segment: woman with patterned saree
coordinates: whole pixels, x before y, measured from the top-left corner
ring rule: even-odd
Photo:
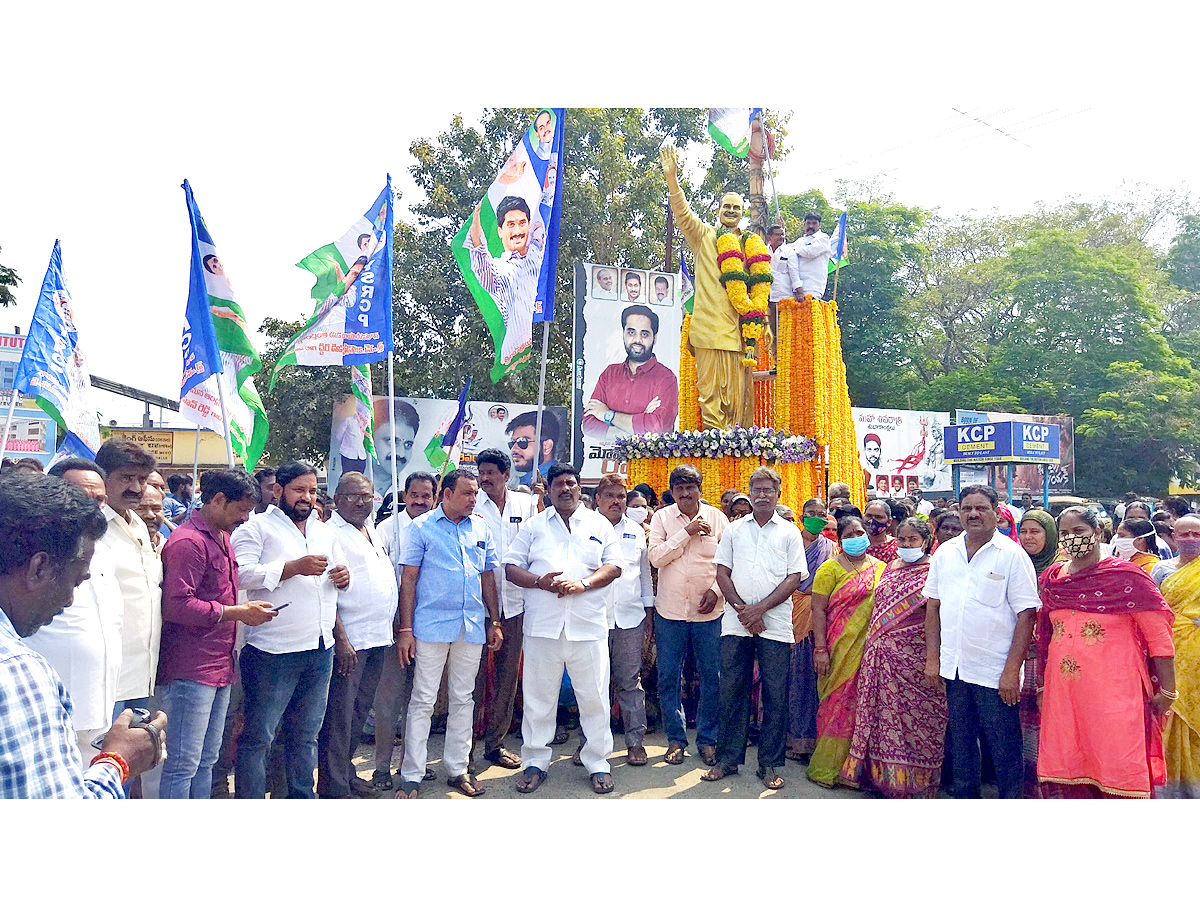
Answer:
[[[819,567],[813,582],[812,611],[813,615],[814,657],[820,703],[817,720],[818,740],[807,770],[808,779],[825,786],[834,786],[850,748],[856,712],[858,674],[873,606],[873,592],[885,564],[866,553],[871,543],[861,519],[849,514],[838,519],[838,535],[842,551]]]
[[[1174,614],[1173,635],[1175,647],[1176,689],[1179,696],[1172,705],[1164,737],[1168,780],[1171,794],[1191,798],[1200,797],[1200,518],[1190,514],[1174,522],[1174,536],[1180,556],[1157,565],[1153,574]]]
[[[1061,545],[1068,560],[1051,565],[1040,578],[1042,606],[1038,622],[1038,655],[1043,693],[1037,769],[1045,797],[1151,797],[1154,787],[1167,783],[1162,740],[1162,715],[1179,695],[1175,691],[1171,610],[1148,575],[1133,563],[1113,557],[1100,558],[1099,517],[1089,508],[1074,505],[1063,512],[1058,521]]]
[[[888,797],[934,797],[939,785],[948,715],[944,684],[930,687],[923,675],[926,658],[924,585],[928,574],[933,537],[926,521],[909,517],[897,527],[898,559],[887,566],[874,591],[874,604],[858,676],[858,704],[850,749],[841,771],[841,781],[852,786],[872,786]]]

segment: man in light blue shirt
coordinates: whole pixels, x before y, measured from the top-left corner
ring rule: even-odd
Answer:
[[[399,561],[403,568],[400,601],[400,633],[396,648],[403,666],[415,659],[415,672],[405,731],[405,744],[398,798],[415,799],[425,771],[432,710],[448,660],[449,707],[443,756],[450,785],[470,798],[482,794],[469,771],[474,704],[473,689],[485,639],[490,650],[500,650],[502,639],[495,578],[482,576],[500,565],[489,529],[482,517],[473,514],[479,487],[475,471],[459,468],[444,477],[441,505],[413,521],[406,531]],[[493,623],[485,636],[485,616]]]

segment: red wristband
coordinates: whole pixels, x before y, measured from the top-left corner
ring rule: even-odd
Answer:
[[[99,763],[107,762],[116,766],[120,773],[120,779],[122,784],[128,780],[130,776],[130,770],[128,764],[118,753],[107,751],[99,754],[92,759],[90,765],[95,765]]]

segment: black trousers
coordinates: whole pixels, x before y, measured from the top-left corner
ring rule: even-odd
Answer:
[[[785,744],[787,720],[787,682],[791,651],[791,644],[758,636],[746,637],[728,635],[721,637],[720,706],[720,722],[717,747],[718,765],[739,766],[745,763],[747,734],[754,661],[758,661],[761,690],[762,723],[759,735],[757,754],[759,768],[782,767],[785,763]]]

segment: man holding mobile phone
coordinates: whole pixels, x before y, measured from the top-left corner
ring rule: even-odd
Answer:
[[[255,628],[277,616],[269,602],[258,599],[238,604],[238,569],[228,534],[246,522],[259,499],[258,483],[246,470],[227,468],[206,472],[201,487],[203,505],[172,533],[163,549],[163,628],[159,667],[159,681],[167,713],[173,724],[160,785],[160,796],[165,799],[209,798],[211,791],[213,767],[219,755],[234,671],[234,653],[238,621]]]
[[[263,600],[273,608],[289,604],[289,609],[251,631],[240,658],[244,698],[245,725],[239,740],[235,780],[236,798],[264,798],[266,790],[266,753],[282,721],[289,798],[315,799],[313,774],[317,763],[317,737],[325,712],[333,661],[338,591],[348,589],[352,578],[334,531],[315,512],[318,484],[316,469],[295,459],[278,468],[273,489],[277,503],[238,528],[232,538],[240,584],[251,600]]]

